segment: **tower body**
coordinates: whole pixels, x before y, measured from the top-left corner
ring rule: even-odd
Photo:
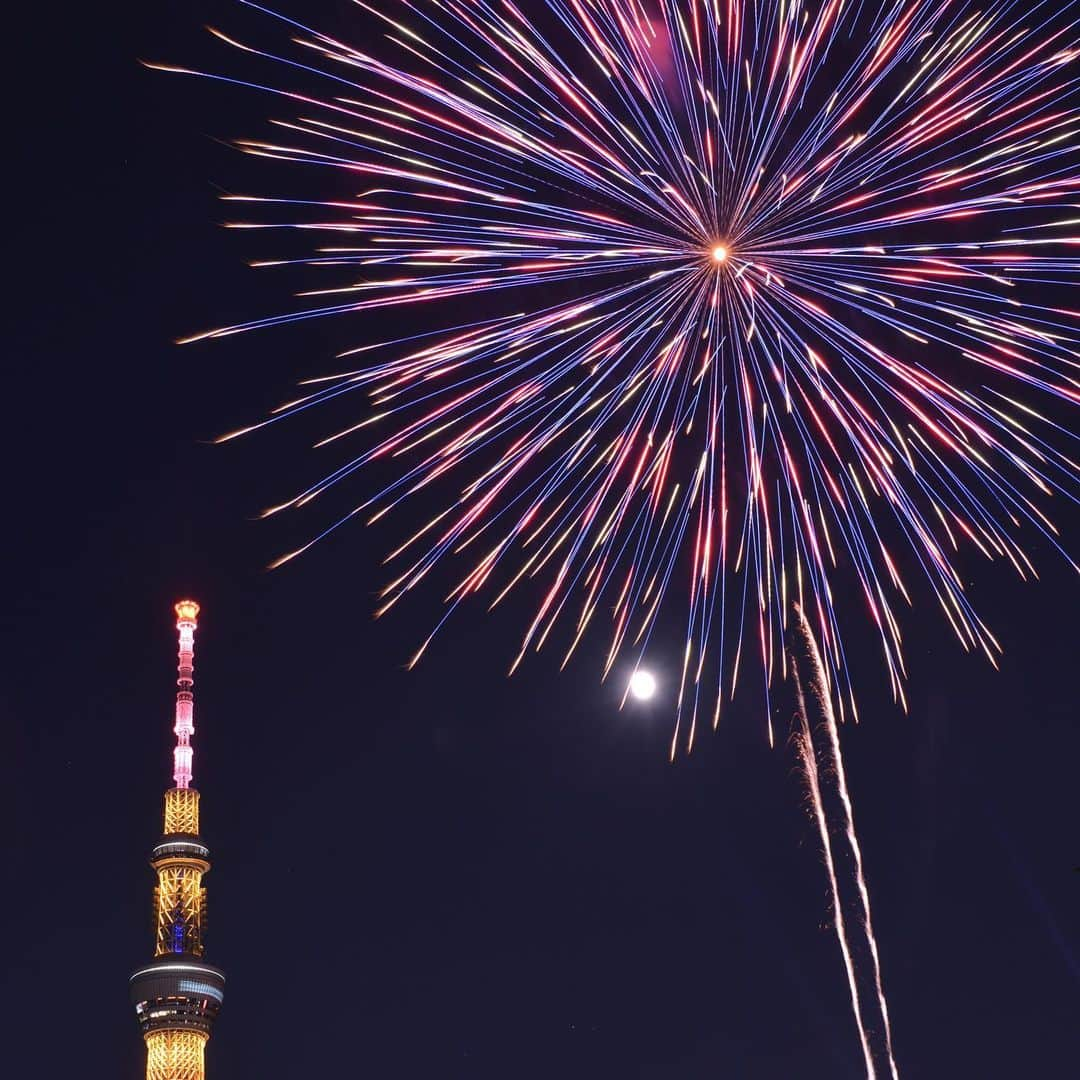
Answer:
[[[210,868],[209,851],[201,839],[199,827],[199,792],[191,786],[193,771],[193,654],[198,604],[184,600],[175,606],[179,636],[178,688],[175,713],[174,786],[165,793],[162,837],[152,851],[150,864],[159,879],[154,892],[154,960],[134,972],[130,979],[131,996],[147,1049],[147,1080],[204,1080],[204,1050],[224,995],[224,973],[202,960],[206,915],[206,891],[201,881]]]

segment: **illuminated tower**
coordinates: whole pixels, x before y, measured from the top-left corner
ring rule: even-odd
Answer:
[[[204,1049],[224,995],[224,973],[202,961],[206,913],[206,892],[201,879],[210,870],[209,852],[199,836],[199,792],[191,786],[193,755],[193,642],[199,605],[189,600],[175,604],[179,637],[178,684],[175,713],[174,786],[165,793],[163,835],[151,854],[150,864],[159,878],[154,893],[155,948],[153,961],[137,970],[130,978],[131,994],[147,1049],[147,1080],[204,1080]]]

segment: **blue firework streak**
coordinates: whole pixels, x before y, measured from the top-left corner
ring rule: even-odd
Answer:
[[[274,140],[238,143],[248,153],[295,163],[332,198],[243,198],[258,210],[290,213],[241,226],[303,229],[318,245],[303,261],[340,275],[294,312],[197,336],[204,339],[296,320],[391,310],[412,337],[358,344],[354,369],[316,380],[264,424],[358,392],[371,399],[354,426],[327,434],[345,453],[336,469],[271,512],[300,508],[378,458],[400,465],[396,478],[319,535],[359,516],[373,521],[415,495],[438,511],[397,549],[380,614],[454,555],[463,567],[445,614],[482,589],[495,605],[517,584],[534,581],[541,599],[513,665],[560,627],[567,659],[593,624],[611,636],[604,669],[647,648],[665,597],[686,600],[686,635],[673,748],[691,745],[703,718],[715,725],[746,666],[760,670],[766,688],[784,673],[783,633],[793,602],[811,617],[842,706],[856,715],[835,596],[860,592],[896,696],[903,702],[904,662],[898,609],[929,589],[963,645],[994,658],[1000,648],[967,599],[955,560],[967,545],[1030,576],[1027,538],[1042,536],[1061,549],[1045,503],[1055,492],[1074,498],[1077,473],[1055,400],[1076,404],[1078,191],[1078,43],[1075,5],[858,0],[821,3],[727,0],[550,0],[524,8],[506,0],[357,3],[369,46],[350,45],[254,4],[284,44],[271,52],[214,32],[272,71],[265,83],[208,75],[268,91],[290,108]],[[434,328],[416,336],[420,313]]]

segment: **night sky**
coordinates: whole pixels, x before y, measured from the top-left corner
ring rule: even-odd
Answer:
[[[403,667],[440,608],[432,589],[376,623],[371,615],[401,523],[344,529],[307,556],[271,573],[265,564],[308,537],[314,519],[255,521],[257,512],[319,475],[311,424],[212,447],[213,436],[256,419],[303,377],[333,370],[333,352],[378,330],[348,321],[178,348],[179,335],[284,309],[295,281],[246,268],[270,241],[222,229],[222,191],[273,190],[283,176],[223,144],[230,137],[265,134],[266,99],[139,68],[138,57],[226,68],[233,59],[200,31],[205,20],[239,27],[248,16],[224,3],[141,3],[49,9],[9,29],[8,50],[22,89],[9,97],[9,171],[20,187],[7,203],[9,302],[3,447],[6,517],[0,739],[7,841],[2,1009],[8,1076],[136,1080],[144,1054],[127,996],[127,974],[150,956],[152,874],[145,861],[160,827],[160,796],[168,784],[176,652],[171,603],[188,592],[204,605],[196,641],[196,775],[212,857],[207,958],[227,971],[228,995],[207,1054],[209,1079],[335,1077],[581,1080],[602,1077],[842,1080],[864,1075],[818,849],[789,745],[768,749],[762,703],[751,681],[690,758],[667,761],[680,634],[657,635],[652,664],[663,682],[655,704],[618,711],[619,686],[599,684],[603,639],[595,639],[561,675],[554,650],[506,679],[530,596],[494,616],[469,608],[413,673]],[[906,616],[911,714],[891,704],[876,653],[854,642],[864,721],[842,732],[902,1077],[1054,1080],[1075,1076],[1080,1053],[1080,858],[1075,574],[1035,542],[1042,580],[1025,586],[1000,565],[964,563],[977,605],[1006,648],[1002,672],[961,651],[925,594]],[[1080,516],[1062,502],[1054,514],[1072,551],[1080,540]],[[346,33],[345,7],[326,2],[328,27]],[[773,720],[785,731],[793,707],[780,692]]]

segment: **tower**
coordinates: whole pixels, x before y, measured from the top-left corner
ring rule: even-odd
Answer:
[[[131,997],[147,1048],[146,1080],[204,1080],[204,1049],[223,998],[225,974],[202,961],[206,914],[206,892],[201,879],[210,870],[209,852],[199,834],[199,792],[191,786],[193,758],[193,650],[199,605],[186,599],[175,605],[179,643],[175,725],[176,743],[173,753],[173,787],[165,791],[163,834],[151,853],[150,864],[159,878],[154,893],[155,958],[130,976]]]

